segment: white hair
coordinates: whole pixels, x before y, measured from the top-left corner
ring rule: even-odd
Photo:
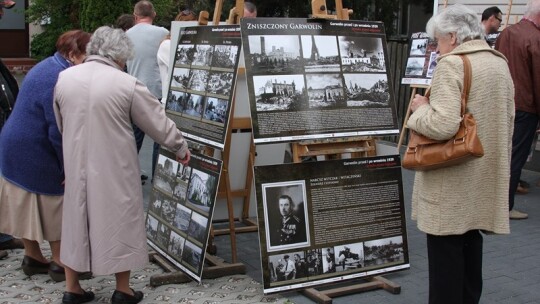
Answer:
[[[466,41],[476,39],[484,39],[484,30],[475,12],[461,4],[455,4],[447,8],[431,18],[430,19],[427,24],[426,29],[427,34],[433,39],[435,34],[444,35],[452,33],[456,33],[456,39],[458,45]]]
[[[99,55],[110,59],[118,63],[124,64],[133,57],[133,45],[131,41],[122,29],[115,29],[108,26],[101,26],[93,34],[86,48],[87,55]]]
[[[529,0],[527,3],[525,10],[524,16],[528,18],[533,17],[540,14],[540,0]]]

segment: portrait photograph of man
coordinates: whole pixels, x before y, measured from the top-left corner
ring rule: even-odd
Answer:
[[[308,217],[308,212],[306,206],[306,193],[304,180],[300,181],[296,181],[265,184],[262,185],[265,220],[267,251],[274,251],[286,249],[306,247],[310,245]]]

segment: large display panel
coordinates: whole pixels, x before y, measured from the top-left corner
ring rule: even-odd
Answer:
[[[378,22],[314,20],[310,19],[244,18],[241,22],[248,90],[255,143],[281,142],[307,139],[367,135],[398,134],[398,130],[393,92],[390,88],[387,64],[386,43],[383,24]]]
[[[192,278],[199,282],[201,281],[203,268],[214,208],[222,165],[221,161],[204,155],[192,152],[190,161],[188,165],[183,165],[175,160],[174,154],[166,150],[162,149],[158,158],[158,163],[156,168],[146,221],[147,240],[149,245]]]
[[[173,120],[186,138],[220,149],[224,149],[227,127],[229,122],[236,80],[237,70],[241,47],[240,27],[236,25],[183,27],[180,31],[174,59],[174,64],[171,69],[171,74],[166,106],[167,116]]]
[[[402,84],[425,85],[429,85],[433,76],[433,73],[437,64],[436,60],[438,56],[436,51],[437,47],[437,43],[429,38],[426,32],[418,32],[411,35],[410,50],[403,78],[402,79]]]
[[[256,190],[258,206],[258,218],[264,293],[270,293],[301,288],[380,274],[410,268],[409,262],[401,169],[399,156],[389,156],[255,167]]]

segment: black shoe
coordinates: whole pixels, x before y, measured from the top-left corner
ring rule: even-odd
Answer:
[[[90,291],[84,291],[83,289],[83,294],[80,294],[68,292],[64,292],[63,298],[62,299],[62,303],[65,304],[76,304],[85,303],[93,300],[95,297],[94,293]]]
[[[8,252],[3,250],[0,250],[0,259],[4,259],[4,258],[8,257]]]
[[[25,255],[23,259],[22,264],[21,266],[23,271],[27,276],[31,276],[35,274],[47,274],[49,269],[50,263],[43,263],[30,257]]]
[[[134,304],[138,303],[142,300],[144,296],[142,292],[140,291],[135,291],[131,289],[132,290],[134,294],[133,296],[117,290],[115,290],[112,296],[111,301],[112,304]]]
[[[5,250],[20,249],[24,249],[24,243],[19,239],[14,238],[7,241],[0,243],[0,250]]]
[[[49,268],[48,273],[52,280],[56,282],[62,282],[66,280],[64,267],[60,266],[56,262],[52,261],[51,260]],[[79,280],[84,280],[93,278],[92,277],[92,272],[79,272],[78,275]]]
[[[144,181],[146,181],[148,178],[148,176],[143,174],[141,176],[141,180]]]

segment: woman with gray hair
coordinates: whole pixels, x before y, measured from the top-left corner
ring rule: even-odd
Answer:
[[[415,95],[411,105],[412,113],[407,123],[408,128],[432,139],[447,140],[453,137],[458,130],[461,119],[461,92],[464,85],[464,62],[459,55],[464,55],[472,65],[471,86],[466,108],[476,118],[479,137],[484,149],[484,156],[461,164],[434,170],[416,172],[412,202],[412,218],[417,221],[418,228],[427,234],[427,242],[429,269],[429,303],[478,303],[481,296],[483,282],[482,273],[483,238],[481,232],[497,234],[509,234],[508,193],[509,167],[514,114],[513,85],[505,57],[500,53],[490,48],[483,38],[484,34],[476,13],[464,6],[455,4],[430,19],[427,25],[427,31],[430,37],[438,41],[438,63],[431,84],[429,97]]]
[[[66,290],[62,303],[84,303],[92,300],[93,294],[82,289],[77,278],[77,271],[87,271],[91,269],[95,275],[116,274],[116,289],[112,296],[112,303],[139,303],[143,297],[142,292],[129,289],[130,269],[143,267],[148,261],[148,254],[144,221],[143,199],[139,173],[139,164],[132,127],[132,121],[157,142],[176,154],[177,160],[186,165],[191,157],[186,142],[172,120],[168,119],[158,100],[134,77],[121,71],[131,54],[131,41],[122,30],[102,26],[94,32],[87,48],[87,58],[84,63],[61,74],[55,89],[54,107],[59,129],[62,133],[66,183],[63,210],[61,260],[66,266]]]

